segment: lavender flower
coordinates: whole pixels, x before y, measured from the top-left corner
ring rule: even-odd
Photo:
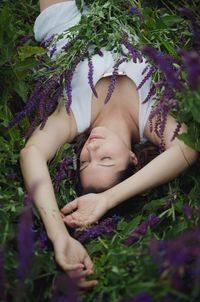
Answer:
[[[93,66],[92,58],[88,55],[88,65],[89,69],[88,74],[88,80],[92,91],[96,98],[98,98],[98,94],[97,94],[93,80],[94,67]]]
[[[164,242],[153,239],[150,243],[150,251],[152,255],[157,262],[159,267],[160,272],[164,273],[167,271],[171,278],[171,283],[173,287],[180,290],[180,289],[188,286],[188,284],[184,283],[184,280],[190,279],[194,279],[195,275],[191,275],[191,267],[195,266],[199,263],[200,247],[200,228],[196,228],[182,234],[176,238],[172,240]]]
[[[137,227],[132,231],[130,232],[128,238],[124,241],[125,245],[129,246],[132,245],[138,241],[141,237],[145,235],[149,227],[150,227],[158,223],[160,219],[159,218],[159,217],[153,214],[148,217],[148,219],[143,222]]]
[[[72,278],[68,277],[65,273],[65,275],[59,276],[56,280],[54,285],[53,286],[53,297],[52,302],[80,302],[78,292],[78,284],[79,278]]]
[[[186,51],[182,49],[178,49],[177,51],[179,55],[181,55],[185,64],[187,71],[187,77],[189,86],[192,90],[196,90],[198,87],[198,86],[200,79],[200,55],[196,52],[192,50],[186,52]]]
[[[185,214],[188,220],[192,220],[193,218],[192,210],[188,203],[187,202],[183,204],[183,211]]]
[[[138,59],[141,64],[143,62],[143,58],[140,52],[141,51],[139,51],[135,48],[131,42],[130,43],[126,34],[124,34],[124,36],[122,40],[122,44],[127,48],[128,52],[132,55],[132,59],[134,63],[138,63],[137,62]]]
[[[103,220],[99,223],[88,228],[82,231],[77,231],[75,234],[75,238],[79,240],[80,242],[84,242],[84,241],[96,238],[105,234],[109,234],[113,232],[116,229],[118,221],[120,218],[120,217],[116,215],[112,215],[114,216],[107,218]]]
[[[136,295],[136,297],[129,299],[124,300],[121,302],[151,302],[152,300],[149,294],[145,291],[143,292],[142,292]]]
[[[153,66],[149,66],[147,67],[148,69],[147,68],[148,72],[147,73],[141,82],[137,87],[137,91],[138,90],[145,84],[147,80],[151,77],[155,70],[155,67]]]
[[[5,266],[5,262],[3,249],[0,246],[0,301],[6,301],[6,283]]]
[[[59,166],[56,173],[54,181],[54,184],[56,188],[57,189],[60,183],[63,178],[67,178],[71,177],[71,173],[73,165],[73,159],[71,157],[67,156],[65,156],[60,162]]]
[[[106,104],[110,99],[113,93],[117,83],[118,69],[121,64],[126,61],[127,61],[127,58],[125,57],[119,60],[118,61],[114,66],[113,69],[114,69],[112,74],[108,89],[108,92],[104,102]]]
[[[17,241],[19,256],[19,263],[17,272],[19,277],[22,282],[23,283],[27,277],[28,277],[31,263],[31,259],[32,253],[34,246],[33,236],[32,225],[32,199],[31,194],[30,194],[26,196],[25,201],[25,205],[20,217],[18,225]]]
[[[47,247],[48,238],[47,234],[45,230],[41,230],[43,231],[40,231],[39,236],[39,245],[40,249],[41,249],[45,250]]]
[[[55,37],[54,33],[53,35],[52,35],[47,39],[43,39],[40,44],[41,47],[48,50],[48,49],[51,45]]]
[[[72,81],[73,75],[79,63],[86,57],[88,52],[86,48],[86,46],[81,53],[75,58],[72,64],[72,65],[71,69],[64,72],[64,88],[66,100],[66,109],[68,113],[70,112],[70,108],[72,101]]]
[[[135,14],[139,17],[142,24],[144,23],[144,17],[140,10],[136,7],[132,6],[134,7],[132,7],[129,9],[129,13],[134,14]]]
[[[145,45],[144,48],[144,52],[152,59],[154,63],[158,66],[165,77],[167,82],[171,85],[171,87],[176,89],[178,90],[182,90],[183,87],[178,77],[179,73],[179,71],[178,71],[174,68],[173,63],[175,63],[175,59],[173,57],[165,55],[161,53],[153,47],[150,45]]]
[[[22,46],[29,41],[34,41],[34,37],[30,35],[25,35],[27,36],[22,36],[18,39],[17,43],[16,47],[17,45],[17,48]]]

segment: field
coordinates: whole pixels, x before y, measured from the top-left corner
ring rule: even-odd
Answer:
[[[36,78],[33,74],[44,55],[44,49],[33,38],[33,23],[39,12],[38,0],[23,0],[15,1],[1,0],[0,5],[0,182],[0,301],[25,302],[73,301],[98,302],[200,302],[200,294],[200,164],[199,160],[173,181],[135,197],[128,203],[108,213],[99,223],[73,235],[84,244],[95,265],[95,277],[98,281],[98,285],[90,291],[80,292],[76,290],[76,284],[67,278],[55,262],[53,249],[37,212],[26,194],[19,163],[19,154],[25,143],[25,135],[31,120],[34,116],[34,112],[24,111],[24,115],[18,123],[14,120],[12,128],[10,123],[18,112],[22,112],[33,90]],[[87,5],[92,4],[96,17],[90,20],[92,25],[90,30],[82,24],[82,41],[79,46],[83,48],[87,39],[93,35],[93,45],[113,47],[119,48],[120,41],[118,26],[123,19],[124,12],[130,10],[125,22],[137,33],[140,47],[150,59],[156,68],[153,77],[155,83],[162,83],[165,92],[161,89],[158,95],[163,101],[158,109],[164,108],[160,117],[164,119],[165,114],[169,109],[179,122],[185,122],[188,126],[188,133],[179,136],[184,142],[199,152],[200,148],[200,30],[199,1],[167,1],[142,1],[130,0],[125,2],[114,0],[87,0]],[[72,148],[66,143],[49,164],[50,173],[55,186],[57,200],[60,208],[75,197],[75,192],[69,176],[71,167],[64,166],[65,160],[72,155]],[[113,19],[111,32],[105,30],[109,23],[102,23],[103,36],[92,33],[92,29],[96,28],[98,33],[99,18],[105,18],[108,10]],[[74,58],[76,48],[72,47],[69,65]],[[173,95],[169,95],[168,85],[173,88]],[[83,1],[77,1],[79,7]],[[115,46],[111,41],[117,41]]]

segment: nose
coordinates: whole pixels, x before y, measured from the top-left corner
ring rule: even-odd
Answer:
[[[91,151],[96,151],[99,147],[99,143],[97,141],[93,140],[88,142],[86,147],[89,153],[93,152]]]

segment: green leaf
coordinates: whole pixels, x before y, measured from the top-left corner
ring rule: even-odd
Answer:
[[[18,52],[20,60],[22,61],[26,59],[27,58],[29,58],[36,55],[40,55],[44,53],[44,49],[40,47],[36,46],[33,46],[25,45],[21,47]]]

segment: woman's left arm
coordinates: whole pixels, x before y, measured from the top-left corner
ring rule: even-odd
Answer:
[[[63,219],[70,227],[75,227],[96,222],[105,212],[126,200],[173,179],[195,162],[198,156],[197,152],[188,146],[182,141],[177,138],[173,140],[172,139],[177,124],[174,118],[170,116],[168,116],[164,133],[165,151],[155,158],[136,173],[122,182],[107,190],[101,193],[95,194],[87,194],[67,204],[63,209],[63,214],[69,214]],[[150,123],[148,122],[145,128],[145,135],[149,141],[159,146],[160,140],[156,134],[150,131]],[[187,127],[183,124],[179,133],[187,132]],[[71,211],[76,211],[70,214]]]
[[[164,133],[165,151],[159,155],[150,162],[135,174],[116,186],[104,192],[108,204],[108,208],[111,208],[117,205],[123,201],[129,198],[139,194],[169,181],[173,179],[190,166],[194,163],[198,156],[198,152],[192,149],[182,141],[177,138],[173,140],[172,139],[177,124],[175,120],[172,116],[168,116],[166,125]],[[148,122],[145,128],[145,135],[148,139],[148,140],[159,146],[160,140],[155,133],[150,131],[150,123]],[[186,125],[182,124],[179,134],[187,131]]]

